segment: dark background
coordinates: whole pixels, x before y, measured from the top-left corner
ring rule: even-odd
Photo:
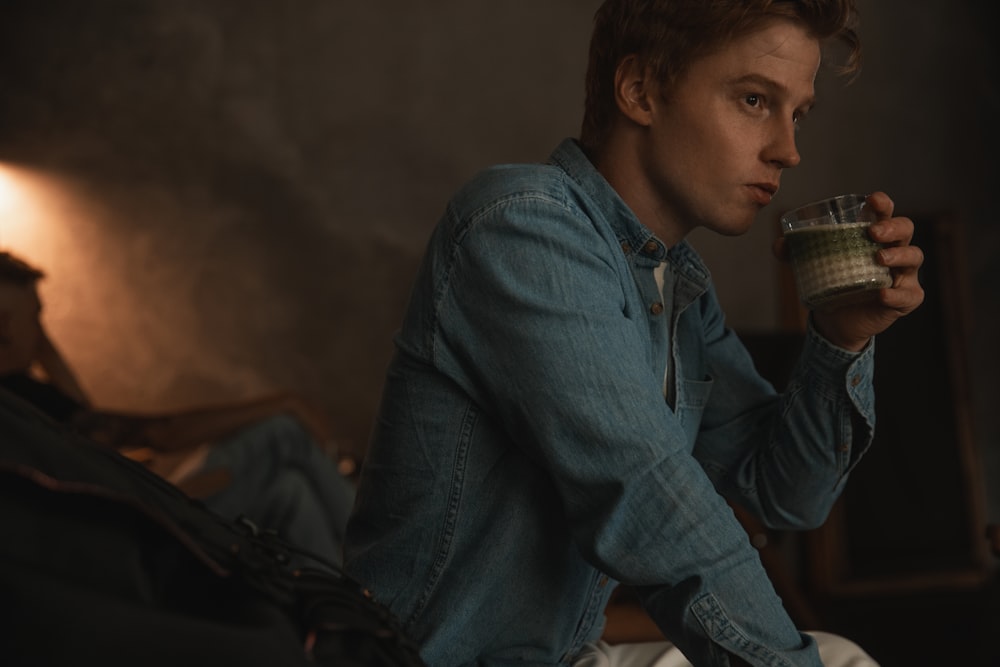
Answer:
[[[493,162],[542,160],[562,137],[576,134],[581,114],[585,52],[595,0],[470,0],[337,2],[326,0],[0,0],[0,245],[46,270],[42,291],[47,326],[98,405],[128,409],[159,409],[248,397],[276,389],[294,389],[320,406],[333,421],[341,449],[362,456],[392,342],[424,244],[449,194],[478,169]],[[713,270],[731,326],[756,336],[782,332],[785,312],[780,273],[769,252],[777,213],[799,203],[839,192],[886,190],[900,213],[921,221],[945,216],[968,240],[959,255],[942,258],[964,277],[963,296],[971,306],[966,334],[969,391],[959,396],[970,417],[976,474],[970,481],[942,467],[948,490],[966,486],[981,497],[987,520],[1000,520],[1000,410],[996,410],[1000,371],[997,255],[1000,235],[990,194],[996,190],[1000,96],[997,49],[984,3],[950,0],[860,0],[867,62],[859,79],[848,86],[825,71],[818,84],[819,104],[799,134],[804,164],[785,175],[781,192],[753,231],[739,239],[691,236]],[[929,337],[905,349],[901,381],[882,380],[879,391],[903,398],[918,387],[905,379],[906,363],[922,369],[945,355]],[[916,429],[930,449],[949,457],[955,443],[937,441],[949,429],[945,413],[932,429]],[[935,420],[935,407],[914,394],[913,419]],[[895,501],[893,510],[919,512],[927,508]],[[947,505],[926,497],[936,517]]]

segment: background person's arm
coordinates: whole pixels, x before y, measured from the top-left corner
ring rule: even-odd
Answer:
[[[279,393],[242,402],[194,408],[175,412],[156,414],[147,414],[94,410],[90,410],[80,414],[75,422],[76,427],[83,433],[104,444],[118,448],[145,447],[158,451],[177,451],[218,440],[234,433],[245,427],[275,415],[286,414],[295,417],[306,427],[319,445],[327,444],[331,431],[325,417],[301,398],[291,393]]]
[[[44,371],[49,383],[82,405],[87,406],[90,402],[80,383],[64,358],[49,337],[45,330],[41,327],[41,335],[36,353],[36,361],[40,368]]]

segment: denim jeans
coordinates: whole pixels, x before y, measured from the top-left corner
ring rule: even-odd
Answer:
[[[262,420],[213,445],[201,469],[205,471],[221,468],[230,471],[231,481],[226,488],[205,499],[206,506],[230,519],[243,515],[261,529],[275,531],[283,538],[336,564],[341,564],[344,534],[354,495],[352,484],[339,473],[334,463],[298,421],[286,416],[277,416]],[[319,565],[311,559],[301,559],[303,564]]]

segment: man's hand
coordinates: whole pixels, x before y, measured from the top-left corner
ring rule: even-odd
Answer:
[[[875,298],[864,302],[816,308],[813,312],[813,324],[817,331],[832,344],[851,351],[860,351],[872,337],[886,330],[892,323],[916,309],[924,300],[924,291],[919,282],[918,272],[923,260],[923,253],[919,247],[910,244],[913,236],[913,222],[907,217],[893,217],[894,203],[884,192],[876,192],[866,199],[878,218],[869,229],[870,238],[886,247],[876,253],[876,261],[889,268],[892,276],[892,286],[880,290]],[[782,238],[775,244],[775,253],[782,259],[787,258],[787,250]]]

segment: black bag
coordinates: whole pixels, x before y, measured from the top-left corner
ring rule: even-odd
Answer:
[[[0,664],[12,666],[89,664],[143,666],[220,667],[316,665],[406,667],[423,665],[414,646],[403,634],[393,616],[333,564],[306,569],[289,566],[291,552],[301,552],[271,535],[260,534],[248,523],[225,520],[135,462],[70,433],[21,400],[0,389]]]

